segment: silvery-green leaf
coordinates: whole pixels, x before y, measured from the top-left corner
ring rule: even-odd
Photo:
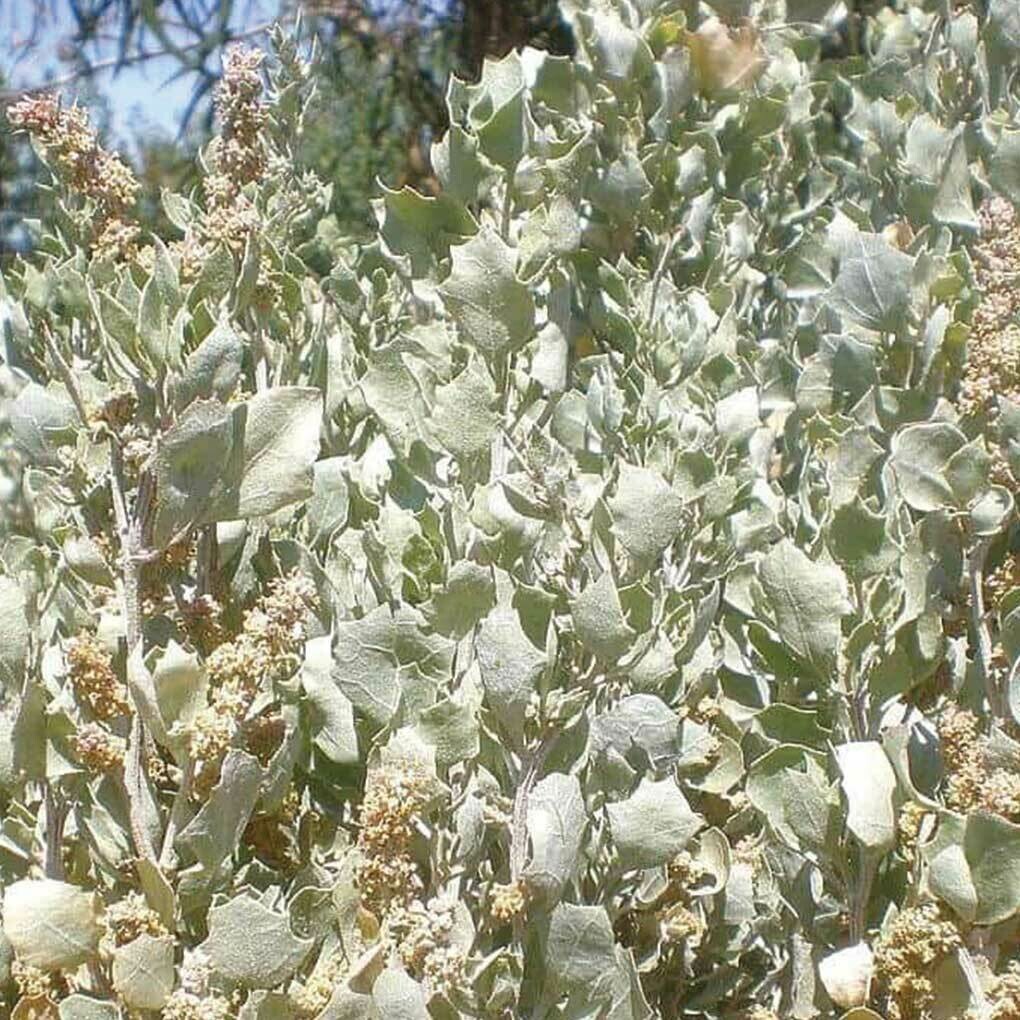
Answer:
[[[896,331],[902,327],[910,304],[914,259],[889,245],[882,235],[862,232],[847,240],[843,250],[838,273],[827,295],[828,302],[852,323],[874,331]]]
[[[989,181],[996,190],[1014,203],[1020,202],[1020,130],[1006,129],[1000,134],[998,144],[989,164]]]
[[[965,816],[942,812],[934,839],[922,849],[930,869],[929,882],[931,889],[967,921],[980,925],[997,924],[1014,916],[1020,909],[1020,827],[990,813],[978,812]]]
[[[444,193],[464,203],[471,203],[476,201],[480,187],[491,172],[478,157],[478,144],[476,139],[456,123],[450,125],[446,133],[432,148],[432,162],[438,177],[443,184]]]
[[[561,903],[552,912],[546,944],[546,969],[557,991],[568,993],[584,989],[590,1003],[608,994],[615,965],[614,935],[607,913],[602,906],[583,906]]]
[[[167,937],[156,937],[143,933],[131,941],[115,949],[112,964],[113,987],[126,1004],[134,1009],[157,1010],[162,1008],[174,987],[174,939]]]
[[[244,518],[265,516],[310,496],[313,488],[313,464],[318,454],[322,399],[318,390],[299,387],[277,387],[256,395],[246,402],[228,408],[214,401],[195,401],[164,436],[155,456],[158,495],[152,538],[161,547],[187,526]]]
[[[179,365],[187,310],[183,308],[177,272],[162,241],[155,235],[153,239],[155,251],[152,274],[142,290],[136,323],[137,335],[146,354],[156,369],[175,368]]]
[[[217,399],[225,403],[236,388],[240,375],[244,350],[241,339],[228,320],[222,319],[186,359],[184,370],[175,394],[175,403],[182,409],[195,399]]]
[[[1015,53],[1020,44],[1020,11],[1008,0],[991,0],[988,6],[985,33],[986,40],[995,47],[1010,53]]]
[[[838,1007],[845,1009],[863,1006],[869,999],[874,970],[873,953],[866,943],[858,943],[828,955],[819,964],[819,977],[829,996]]]
[[[193,721],[199,710],[205,706],[208,681],[205,670],[194,651],[188,652],[171,638],[152,670],[152,676],[159,712],[168,730],[175,726],[186,727]]]
[[[933,511],[945,507],[963,508],[987,486],[990,461],[981,441],[968,443],[963,433],[954,426],[940,422],[925,422],[905,427],[893,437],[890,462],[903,497],[910,506],[919,511]]]
[[[222,766],[220,778],[203,807],[177,837],[177,846],[194,856],[208,869],[214,869],[235,850],[257,800],[264,772],[256,758],[241,749],[233,748],[227,754]]]
[[[614,531],[621,543],[638,564],[647,567],[673,542],[680,530],[683,520],[683,502],[670,488],[661,476],[650,470],[622,463],[620,467],[620,474],[615,496],[608,500]]]
[[[856,497],[852,502],[845,503],[834,511],[828,530],[828,546],[833,558],[853,576],[864,577],[885,573],[899,558],[899,550],[891,540],[888,531],[889,520],[881,513],[872,509]]]
[[[848,804],[847,827],[866,849],[880,853],[890,850],[896,843],[896,812],[894,798],[896,787],[896,776],[881,744],[873,741],[862,741],[843,744],[835,748],[836,761],[842,776],[842,788]]]
[[[226,980],[252,988],[273,988],[296,971],[314,943],[296,937],[291,931],[287,917],[271,910],[256,900],[242,893],[222,905],[209,908],[208,916],[208,936],[201,946],[215,971]]]
[[[318,1015],[317,1020],[382,1020],[382,1017],[370,995],[358,993],[343,985],[339,985],[335,989],[332,996],[323,1011]]]
[[[381,606],[359,620],[341,621],[335,628],[333,643],[334,653],[333,677],[343,693],[360,713],[380,727],[389,722],[398,708],[403,691],[411,689],[417,681],[432,685],[449,674],[453,644],[441,635],[425,633],[422,615],[406,606],[393,613],[387,606]]]
[[[444,698],[420,713],[414,729],[423,742],[434,747],[437,766],[446,768],[458,762],[475,758],[479,752],[479,726],[476,708],[462,700],[451,698]]]
[[[657,782],[644,777],[636,790],[627,800],[607,805],[610,829],[623,868],[649,868],[664,864],[685,848],[704,823],[703,819],[693,811],[674,780],[670,777]]]
[[[613,575],[607,571],[574,599],[571,610],[575,630],[582,643],[601,660],[612,662],[623,656],[630,647],[636,635],[624,616]]]
[[[61,1000],[58,1006],[59,1020],[119,1020],[120,1014],[118,1006],[112,1001],[98,999],[79,993],[75,993]]]
[[[444,588],[434,594],[431,602],[422,608],[423,614],[434,629],[447,636],[458,639],[466,635],[485,616],[495,603],[495,587],[491,570],[468,560],[457,561],[450,569]]]
[[[452,268],[450,276],[440,286],[439,291],[450,313],[473,344],[486,356],[496,356],[519,347],[530,337],[534,322],[534,305],[530,292],[516,276],[514,251],[490,228],[485,226],[472,240],[451,249]]]
[[[307,701],[310,733],[315,746],[330,760],[338,764],[355,764],[359,759],[357,733],[355,729],[353,706],[332,675],[331,638],[324,636],[306,642],[304,665],[299,675]]]
[[[357,383],[368,408],[376,415],[391,446],[406,457],[412,443],[424,436],[428,410],[423,388],[422,370],[415,371],[410,361],[410,357],[400,344],[395,343],[371,352],[368,369]]]
[[[33,382],[27,384],[7,407],[9,422],[15,444],[25,453],[31,462],[43,465],[56,463],[56,447],[66,441],[79,422],[78,416],[73,404],[64,391],[54,384],[46,388]]]
[[[380,1014],[390,1020],[430,1020],[430,1014],[427,1008],[423,987],[403,970],[396,967],[388,967],[377,978],[372,988],[372,998]]]
[[[114,588],[114,580],[108,564],[96,543],[86,536],[75,536],[65,542],[62,551],[65,562],[72,571],[88,583]]]
[[[518,740],[522,737],[525,711],[546,665],[546,654],[533,644],[523,629],[517,611],[510,602],[501,600],[482,622],[476,641],[476,651],[487,704],[503,727]]]
[[[487,453],[499,426],[499,417],[494,408],[496,401],[496,390],[489,372],[479,360],[473,359],[450,383],[437,387],[435,394],[435,405],[428,421],[429,430],[442,447],[459,459],[469,460]]]
[[[1005,529],[1014,512],[1015,505],[1012,493],[1002,486],[992,485],[984,495],[970,508],[969,515],[974,534],[983,537],[991,537]]]
[[[380,229],[380,237],[393,253],[410,256],[412,271],[421,274],[426,274],[438,258],[445,257],[451,243],[475,233],[477,227],[470,214],[459,201],[447,194],[434,197],[423,195],[409,187],[393,190],[382,187],[382,198],[373,202]]]
[[[296,1009],[290,996],[283,992],[254,991],[248,995],[238,1013],[238,1020],[291,1020],[296,1014]]]
[[[314,472],[312,494],[306,506],[306,517],[309,529],[308,542],[310,547],[329,540],[335,532],[347,524],[349,508],[349,493],[345,458],[336,457],[317,461],[313,466]]]
[[[527,831],[532,853],[523,872],[530,886],[541,893],[545,902],[549,905],[558,898],[563,887],[574,875],[585,833],[587,819],[581,788],[577,778],[560,773],[551,773],[537,783],[528,798],[527,815]]]
[[[819,677],[828,679],[835,664],[841,640],[841,618],[850,611],[846,580],[841,570],[834,564],[812,560],[790,540],[784,540],[772,548],[759,565],[759,577],[766,601],[764,609],[774,620],[779,637],[792,652],[812,668]]]
[[[101,932],[100,907],[98,898],[94,893],[68,883],[51,879],[23,879],[6,887],[3,902],[3,929],[21,962],[44,970],[73,969],[96,955]]]
[[[681,723],[676,713],[656,695],[642,693],[624,697],[613,710],[597,715],[591,725],[590,743],[592,754],[598,754],[610,748],[628,760],[635,769],[642,770],[649,767],[655,770],[666,769],[679,760],[683,752],[681,737]]]
[[[794,745],[783,745],[758,758],[749,769],[746,788],[749,799],[780,838],[794,850],[819,850],[825,846],[839,814],[837,797],[828,782],[820,756]]]
[[[25,593],[15,580],[6,576],[0,576],[0,631],[3,635],[3,641],[0,647],[0,683],[14,692],[21,688],[31,635],[27,613]]]

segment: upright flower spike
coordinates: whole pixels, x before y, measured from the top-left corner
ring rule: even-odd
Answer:
[[[49,95],[28,97],[13,105],[6,114],[11,125],[30,134],[42,148],[54,174],[68,189],[95,204],[96,216],[93,225],[93,254],[99,257],[128,257],[136,252],[139,229],[129,218],[129,212],[136,199],[140,186],[133,172],[120,156],[103,148],[85,110],[78,105],[62,109],[57,98]]]

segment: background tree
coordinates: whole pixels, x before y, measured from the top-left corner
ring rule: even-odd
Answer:
[[[135,139],[142,186],[142,217],[160,229],[159,194],[163,187],[177,188],[186,182],[193,149],[208,138],[213,127],[211,96],[220,77],[223,51],[230,43],[261,38],[275,18],[292,25],[300,19],[321,48],[316,67],[319,100],[301,159],[333,187],[333,211],[342,232],[366,233],[373,226],[369,202],[378,180],[435,191],[428,148],[447,128],[444,98],[449,75],[476,81],[485,56],[500,56],[527,43],[562,55],[573,51],[573,37],[554,0],[485,0],[365,2],[354,0],[312,0],[308,2],[261,0],[162,0],[34,0],[31,12],[18,15],[25,30],[16,44],[23,65],[31,54],[56,50],[69,70],[52,83],[25,81],[24,86],[76,89],[89,82],[101,90],[108,77],[143,62],[168,66],[168,79],[187,78],[192,84],[190,98],[182,114],[177,142],[143,136]],[[10,196],[2,198],[2,213],[18,237],[26,237],[19,225],[25,213]]]

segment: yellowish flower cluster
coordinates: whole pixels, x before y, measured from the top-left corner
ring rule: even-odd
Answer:
[[[427,905],[415,900],[404,906],[396,907],[388,917],[387,932],[403,965],[411,975],[426,982],[432,991],[448,994],[462,982],[465,962],[464,953],[450,942],[454,926],[454,910],[452,904],[430,901]]]
[[[97,719],[108,721],[128,714],[130,708],[125,685],[118,678],[112,666],[111,657],[92,635],[82,634],[70,640],[66,652],[68,678],[77,702],[84,707]]]
[[[985,1020],[1020,1020],[1020,963],[1011,960],[1006,970],[996,978],[987,993],[990,1010],[984,1014]]]
[[[987,760],[986,739],[980,732],[977,718],[974,714],[951,704],[942,714],[937,726],[941,744],[943,761],[946,769],[945,797],[946,805],[954,811],[965,813],[976,810],[982,810],[999,815],[1011,821],[1020,821],[1020,776],[1009,770],[1001,768],[989,769]]]
[[[328,1004],[336,987],[342,980],[347,970],[347,964],[343,954],[337,951],[331,951],[325,958],[318,961],[314,970],[305,981],[296,983],[289,992],[290,1002],[301,1016],[317,1016]]]
[[[119,946],[125,945],[143,934],[155,937],[165,936],[170,934],[159,915],[149,907],[143,895],[135,891],[130,891],[126,897],[110,905],[105,911],[104,922],[106,930],[101,947],[108,952]]]
[[[51,999],[61,991],[61,982],[55,973],[42,970],[16,959],[11,963],[11,975],[15,982],[21,997],[32,1000],[45,998]]]
[[[685,941],[698,942],[705,929],[704,922],[700,916],[683,903],[676,903],[661,912],[659,928],[664,942],[671,943]]]
[[[99,724],[94,722],[89,722],[80,727],[72,739],[74,750],[83,767],[88,771],[95,774],[101,774],[115,771],[123,765],[126,743],[123,739],[111,733]]]
[[[431,783],[429,775],[421,764],[411,760],[378,769],[370,774],[361,808],[360,829],[358,841],[361,857],[357,870],[356,879],[363,905],[378,917],[385,915],[394,903],[409,903],[421,889],[421,880],[410,851],[415,829],[415,820],[425,812],[431,798]]]
[[[233,1004],[230,999],[213,991],[210,986],[212,967],[202,950],[186,950],[180,968],[180,985],[170,996],[161,1013],[163,1020],[229,1020],[233,1015]]]
[[[519,879],[508,884],[494,884],[490,890],[489,909],[490,917],[498,924],[508,924],[524,917],[528,902],[528,890],[526,884]]]
[[[218,646],[206,660],[210,689],[208,704],[198,714],[191,727],[191,748],[193,756],[200,765],[212,766],[213,773],[259,691],[275,679],[285,678],[297,668],[306,634],[304,622],[309,605],[315,594],[314,587],[308,579],[294,575],[272,581],[268,594],[245,616],[241,632],[235,639]]]
[[[961,945],[961,937],[956,925],[943,915],[937,904],[929,902],[902,911],[880,935],[874,949],[875,972],[889,996],[886,1014],[890,1020],[924,1020],[935,1003],[935,990],[932,975],[937,964]]]
[[[27,131],[41,145],[54,172],[70,189],[95,204],[97,213],[94,224],[94,253],[101,257],[125,257],[135,253],[139,228],[125,218],[126,211],[135,201],[140,186],[132,171],[119,156],[103,148],[85,110],[77,106],[63,109],[55,96],[30,96],[13,105],[6,114],[12,127]]]
[[[996,196],[983,204],[980,210],[981,238],[973,250],[977,281],[982,291],[982,299],[973,316],[968,344],[967,362],[957,402],[963,416],[986,413],[993,409],[997,394],[1020,401],[1020,261],[1020,225],[1011,202]]]
[[[170,996],[161,1011],[162,1020],[231,1020],[231,1003],[226,997],[216,994],[200,995],[177,988]]]
[[[897,821],[898,833],[901,847],[906,854],[913,854],[917,847],[923,821],[929,811],[924,806],[915,801],[906,801],[900,809]]]
[[[659,901],[658,920],[660,934],[665,942],[698,941],[705,928],[703,917],[691,908],[692,900],[691,890],[709,873],[687,850],[676,855],[667,865],[668,886]]]
[[[222,123],[221,134],[215,145],[214,158],[216,173],[206,184],[213,206],[230,204],[241,187],[261,179],[267,164],[267,155],[262,136],[268,117],[268,110],[262,99],[263,87],[261,73],[263,55],[261,51],[235,46],[228,50],[224,59],[222,78],[216,94],[216,106]]]
[[[746,1020],[779,1020],[778,1016],[772,1009],[760,1005],[756,1005],[750,1009],[746,1016]]]

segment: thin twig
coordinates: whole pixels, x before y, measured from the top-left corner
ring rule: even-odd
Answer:
[[[44,871],[47,878],[59,880],[64,879],[64,871],[62,853],[63,832],[67,813],[67,805],[59,801],[50,783],[47,783],[45,797],[45,812],[46,826]]]
[[[515,169],[511,168],[507,174],[505,191],[501,217],[500,236],[504,242],[508,242],[510,229],[513,199],[513,187],[516,174]]]
[[[128,510],[120,449],[116,439],[110,437],[111,484],[115,519],[121,542],[121,574],[120,585],[127,644],[128,669],[136,649],[141,652],[142,634],[140,612],[140,577],[141,563],[137,554],[139,545],[138,527]],[[146,772],[144,751],[145,735],[142,706],[137,703],[133,686],[129,684],[134,704],[134,713],[130,732],[129,759],[125,762],[124,777],[132,836],[138,855],[155,862],[156,855],[143,819],[141,799],[145,791]]]
[[[76,379],[70,367],[61,354],[51,330],[48,324],[44,322],[42,326],[42,333],[47,350],[55,365],[58,373],[69,393],[83,424],[88,424],[88,415],[85,403]]]
[[[510,856],[511,879],[516,882],[522,875],[526,862],[528,842],[527,817],[529,797],[542,767],[555,739],[555,734],[547,734],[541,741],[528,758],[515,793],[512,824],[512,838]]]
[[[173,56],[177,57],[195,50],[208,49],[210,45],[209,38],[204,36],[200,40],[177,47],[166,47],[156,50],[145,50],[123,56],[110,57],[88,65],[68,74],[39,85],[4,91],[4,101],[11,101],[27,96],[54,91],[91,77],[97,73],[109,70],[118,70],[123,67]],[[270,30],[276,22],[266,22],[243,31],[231,32],[222,40],[224,44],[249,38],[265,33]]]

